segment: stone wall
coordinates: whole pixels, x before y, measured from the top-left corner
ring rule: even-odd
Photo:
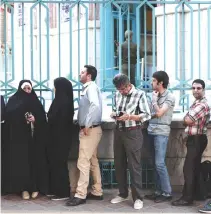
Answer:
[[[166,158],[166,162],[170,177],[171,183],[174,189],[178,189],[182,186],[184,182],[183,177],[183,167],[184,161],[186,154],[186,147],[183,141],[184,135],[184,127],[181,121],[173,121],[171,125],[171,131],[169,139]],[[113,140],[115,125],[113,122],[106,122],[102,124],[103,130],[103,134],[98,150],[98,154],[99,160],[107,160],[113,161]],[[73,142],[72,147],[70,154],[70,160],[69,165],[70,169],[71,182],[75,183],[74,182],[77,170],[73,170],[76,166],[76,162],[78,154],[78,147],[79,143],[77,133],[80,130],[76,128],[74,131],[75,135]],[[150,155],[148,147],[148,142],[146,126],[142,129],[144,140],[142,151],[142,158],[150,158]],[[208,145],[203,155],[203,160],[211,160],[211,124],[209,124],[208,129]]]

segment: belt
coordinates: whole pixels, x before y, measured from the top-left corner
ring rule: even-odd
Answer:
[[[93,125],[88,128],[94,128],[100,126],[100,124],[96,125]],[[86,127],[84,126],[80,126],[80,129],[84,129]]]
[[[131,127],[125,127],[117,128],[118,131],[127,131],[136,130],[141,128],[141,126],[135,126]]]

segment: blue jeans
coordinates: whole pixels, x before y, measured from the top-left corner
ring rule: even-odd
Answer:
[[[171,188],[170,181],[167,169],[165,162],[166,150],[167,148],[168,138],[167,136],[159,135],[150,135],[149,133],[150,144],[150,148],[152,155],[153,162],[155,167],[155,176],[156,192],[158,192],[162,194],[171,194],[172,190]]]

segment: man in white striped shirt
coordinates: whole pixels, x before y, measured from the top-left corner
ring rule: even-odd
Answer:
[[[114,159],[116,178],[118,183],[119,189],[119,195],[112,199],[110,203],[118,203],[123,201],[128,200],[127,175],[127,166],[130,172],[131,178],[131,185],[132,195],[134,203],[134,209],[141,209],[143,206],[143,198],[141,188],[142,183],[141,168],[141,150],[143,142],[142,129],[143,123],[151,118],[150,111],[146,97],[144,92],[135,88],[130,82],[128,77],[123,74],[119,74],[114,77],[113,82],[117,90],[114,99],[114,111],[111,115],[111,117],[116,119],[116,127],[114,141]]]

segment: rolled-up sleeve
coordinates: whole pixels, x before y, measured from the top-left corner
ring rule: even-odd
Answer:
[[[146,121],[151,119],[151,114],[149,106],[147,100],[145,93],[143,91],[143,95],[142,93],[139,103],[139,108],[141,112],[139,115],[140,116],[140,120],[142,123]]]
[[[200,103],[198,103],[193,109],[189,110],[188,115],[191,120],[195,121],[205,116],[206,116],[207,111],[206,110],[206,106],[204,104]]]

